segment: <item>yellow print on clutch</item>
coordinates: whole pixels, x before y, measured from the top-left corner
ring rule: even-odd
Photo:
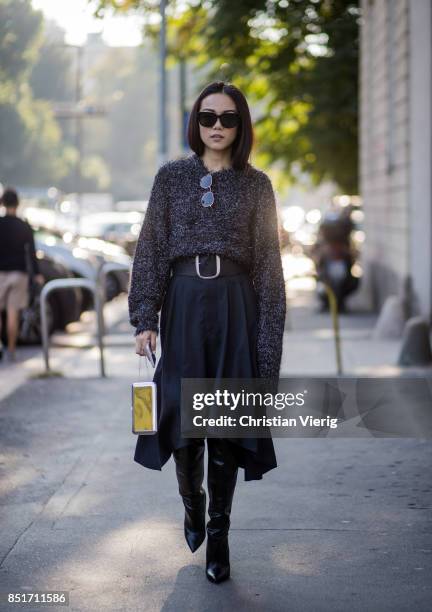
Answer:
[[[156,429],[155,425],[156,421],[156,417],[155,413],[156,407],[155,397],[154,395],[156,390],[151,384],[143,386],[133,384],[133,426],[132,428],[134,433],[153,433]]]

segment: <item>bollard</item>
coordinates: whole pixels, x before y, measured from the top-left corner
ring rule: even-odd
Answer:
[[[432,364],[432,353],[430,341],[430,331],[428,321],[420,316],[416,316],[409,319],[406,324],[403,333],[402,345],[398,359],[397,364],[403,366],[423,366]]]
[[[404,309],[404,301],[400,296],[392,295],[387,297],[381,309],[372,334],[372,339],[381,339],[400,338],[402,334],[406,319]]]
[[[335,345],[336,358],[337,366],[337,372],[340,376],[342,373],[342,362],[340,346],[339,322],[338,315],[338,311],[337,300],[334,292],[328,284],[324,283],[324,286],[327,294],[329,305],[330,310],[332,317],[332,321],[334,333]]]

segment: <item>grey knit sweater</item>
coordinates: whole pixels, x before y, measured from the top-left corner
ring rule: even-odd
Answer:
[[[213,253],[230,258],[245,266],[251,276],[257,299],[258,315],[257,358],[260,377],[274,378],[279,376],[286,305],[285,288],[280,251],[278,223],[275,198],[271,182],[266,173],[249,164],[245,170],[230,168],[212,172],[214,200],[213,207],[203,208],[200,200],[205,190],[200,186],[200,178],[209,172],[198,154],[193,153],[188,156],[166,162],[159,169],[155,177],[134,257],[128,295],[130,324],[136,328],[135,335],[145,330],[159,331],[158,316],[170,276],[170,265],[176,258],[200,254]]]

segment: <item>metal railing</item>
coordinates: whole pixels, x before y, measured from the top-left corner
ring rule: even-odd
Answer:
[[[66,279],[57,279],[47,282],[42,289],[40,297],[40,306],[41,328],[42,341],[45,365],[45,371],[48,375],[51,372],[49,362],[49,333],[46,307],[48,296],[54,291],[62,289],[79,288],[84,288],[90,290],[93,295],[97,326],[97,336],[100,360],[100,376],[106,378],[104,356],[104,344],[105,326],[103,309],[106,298],[106,275],[110,272],[120,270],[129,270],[129,266],[125,264],[105,262],[99,266],[94,280],[82,278]]]

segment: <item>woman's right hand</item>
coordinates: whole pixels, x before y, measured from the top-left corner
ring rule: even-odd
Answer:
[[[151,330],[147,330],[142,332],[136,336],[136,352],[138,355],[145,356],[145,348],[148,343],[150,343],[150,347],[153,353],[156,351],[156,343],[157,333]]]

